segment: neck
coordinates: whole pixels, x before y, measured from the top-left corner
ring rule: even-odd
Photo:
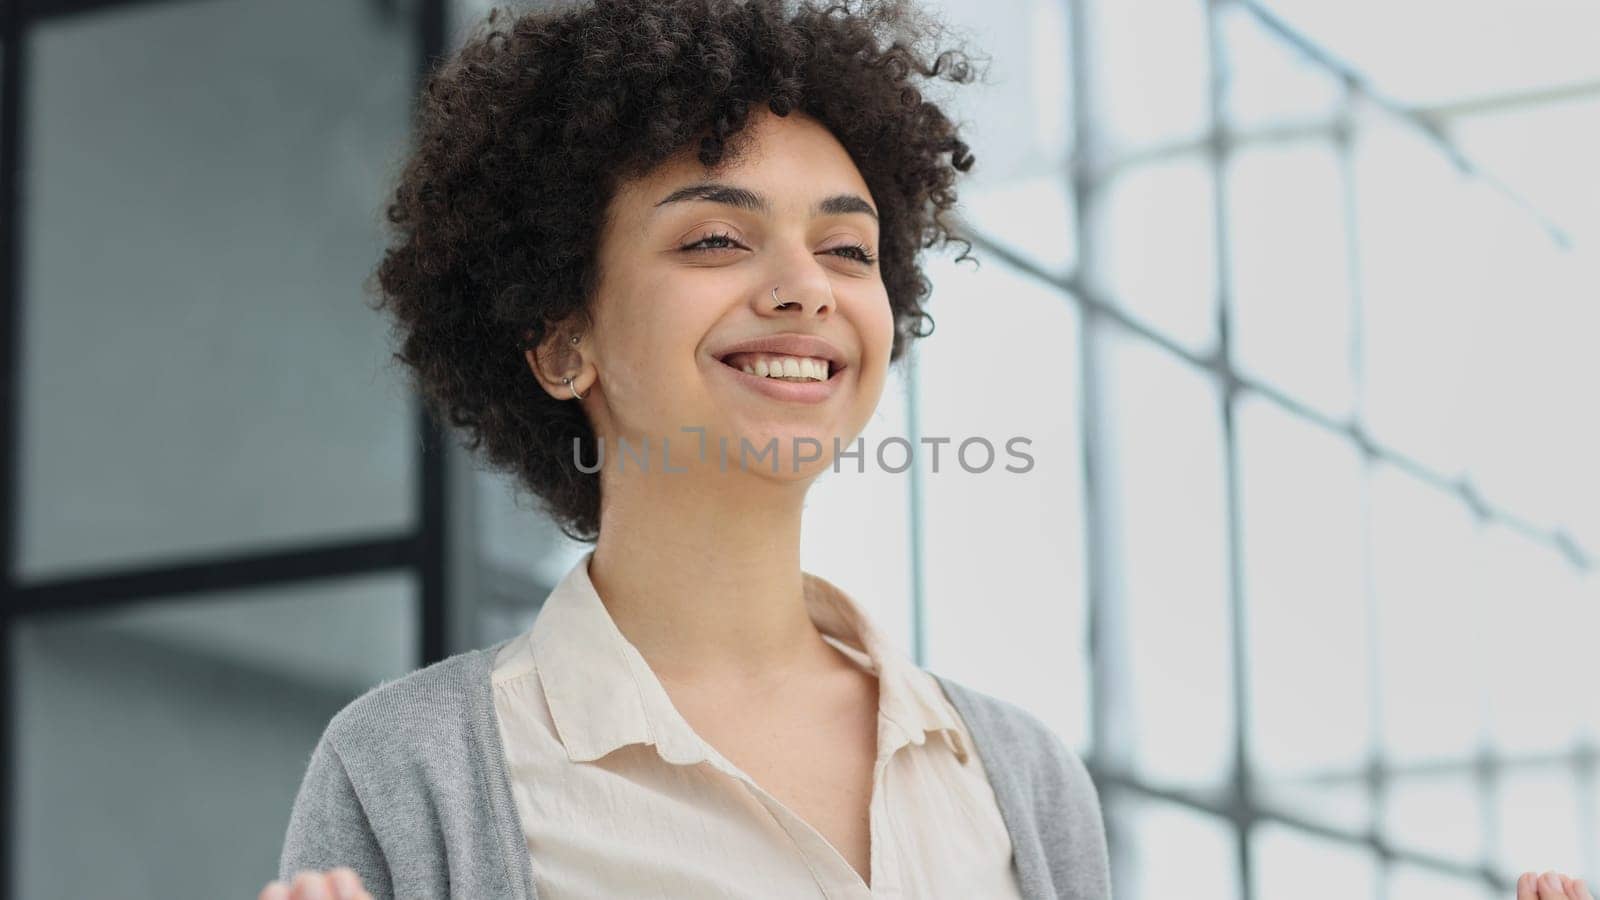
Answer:
[[[794,672],[823,664],[832,652],[807,615],[799,556],[802,509],[808,481],[784,482],[764,479],[750,473],[665,477],[632,472],[609,481],[603,488],[602,528],[589,566],[589,576],[618,629],[638,650],[661,680],[688,686],[771,684]]]

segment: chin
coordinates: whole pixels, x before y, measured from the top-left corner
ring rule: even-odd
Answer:
[[[850,444],[840,429],[809,427],[792,422],[768,420],[762,423],[733,424],[725,430],[726,468],[730,470],[741,468],[764,477],[785,480],[800,480],[812,478],[832,468],[835,443],[847,450]],[[718,443],[712,438],[707,441],[711,463],[717,464]],[[741,458],[741,438],[743,443],[743,454]]]

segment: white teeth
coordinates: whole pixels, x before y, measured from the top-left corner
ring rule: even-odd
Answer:
[[[776,356],[758,357],[743,364],[742,369],[745,373],[761,377],[784,378],[803,378],[815,381],[827,381],[829,376],[829,364],[825,359]]]

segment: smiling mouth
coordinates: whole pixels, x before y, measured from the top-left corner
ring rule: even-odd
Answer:
[[[718,360],[724,365],[752,376],[793,383],[819,383],[831,380],[845,367],[825,359],[814,357],[800,357],[782,354],[741,352],[727,355]]]

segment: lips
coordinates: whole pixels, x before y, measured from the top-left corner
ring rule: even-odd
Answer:
[[[830,375],[835,376],[848,365],[842,351],[833,344],[820,336],[796,333],[785,333],[753,337],[722,347],[711,354],[726,365],[728,357],[741,353],[759,353],[823,359],[830,363]]]
[[[768,399],[786,403],[805,405],[821,404],[838,392],[845,376],[842,368],[833,371],[826,381],[792,382],[751,374],[724,363],[715,367],[732,379],[735,385],[748,389]]]

